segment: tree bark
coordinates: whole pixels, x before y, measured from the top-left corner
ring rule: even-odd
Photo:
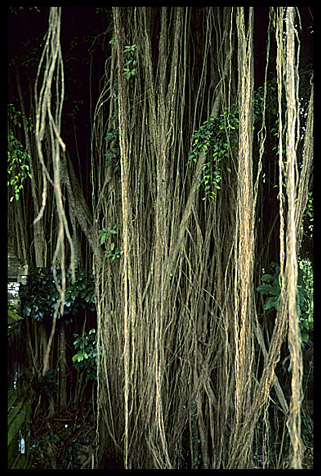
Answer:
[[[99,266],[101,266],[104,258],[102,249],[99,244],[98,237],[98,231],[93,222],[92,216],[80,185],[75,173],[73,165],[70,159],[68,159],[66,154],[63,154],[61,162],[61,177],[62,181],[66,186],[68,196],[68,200],[71,213],[77,220],[98,262]]]

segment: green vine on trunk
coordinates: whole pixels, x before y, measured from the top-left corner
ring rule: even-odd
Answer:
[[[192,138],[192,146],[191,153],[188,158],[188,165],[192,160],[195,164],[202,153],[206,156],[206,160],[202,167],[202,177],[196,188],[202,188],[205,194],[203,201],[207,198],[215,199],[217,192],[221,188],[222,172],[222,166],[224,165],[227,172],[231,173],[231,169],[228,166],[228,160],[238,149],[238,143],[239,115],[237,106],[233,105],[230,111],[226,110],[217,117],[211,117],[202,124],[198,130],[194,131]],[[266,114],[274,125],[271,130],[275,143],[272,150],[277,152],[278,130],[278,114],[277,105],[275,102],[276,78],[274,77],[267,82]],[[264,100],[264,84],[255,91],[253,98],[253,124],[261,123],[262,119]]]
[[[7,143],[8,153],[7,172],[8,176],[7,183],[10,195],[10,203],[14,200],[19,200],[21,192],[24,186],[24,182],[28,178],[32,179],[30,163],[30,156],[23,145],[14,132],[13,128],[9,127],[8,130],[8,138]],[[8,104],[8,117],[9,123],[12,123],[15,128],[22,128],[22,113],[15,108],[13,104]],[[27,122],[27,129],[33,132],[33,126],[30,119]]]
[[[200,154],[206,155],[206,161],[202,167],[203,170],[201,179],[196,188],[202,187],[205,193],[204,201],[208,197],[212,199],[216,198],[217,190],[220,190],[221,177],[221,168],[223,163],[226,163],[230,155],[231,148],[237,148],[238,144],[238,138],[235,132],[238,128],[238,114],[236,110],[233,112],[224,112],[218,117],[212,117],[205,121],[201,126],[193,135],[192,152],[189,156],[189,162],[192,161],[196,163]],[[226,166],[226,170],[231,174],[231,169]]]
[[[91,379],[96,381],[97,377],[97,350],[96,333],[96,329],[92,328],[94,329],[90,329],[88,333],[83,332],[82,334],[74,333],[73,335],[75,339],[73,343],[74,350],[76,351],[72,358],[72,362],[77,370],[85,372],[85,380],[87,381]]]
[[[113,240],[111,243],[107,244],[111,235],[117,235],[117,224],[116,224],[112,227],[105,227],[100,230],[99,231],[99,235],[100,243],[101,245],[105,244],[106,249],[104,253],[105,254],[105,258],[110,258],[113,262],[116,258],[120,258],[122,254],[122,251],[117,248],[115,243]]]

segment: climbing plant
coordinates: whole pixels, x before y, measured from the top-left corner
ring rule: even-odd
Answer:
[[[236,153],[237,149],[238,139],[237,132],[239,123],[237,109],[232,112],[225,111],[217,117],[212,117],[205,121],[201,126],[193,135],[192,150],[188,160],[196,163],[200,154],[204,154],[206,158],[202,168],[202,174],[200,182],[197,184],[197,188],[202,188],[205,194],[203,200],[207,197],[215,199],[217,191],[221,188],[220,184],[222,176],[221,171],[223,165],[230,174],[232,170],[227,165],[227,160],[231,154],[231,148]]]
[[[197,163],[198,157],[202,154],[206,157],[202,167],[201,179],[196,188],[201,188],[204,194],[203,200],[208,197],[214,199],[216,198],[217,192],[221,188],[222,172],[222,167],[229,173],[231,173],[230,163],[228,159],[237,154],[238,146],[239,112],[235,103],[230,110],[225,109],[218,117],[211,117],[202,124],[193,134],[191,152],[188,163]],[[275,97],[276,85],[276,77],[272,76],[270,80],[266,81],[266,85],[259,86],[254,93],[253,98],[253,127],[261,126],[264,100],[264,88],[266,87],[267,100],[264,106],[264,110],[268,116],[270,121],[275,124],[271,129],[272,137],[278,138],[278,129],[277,106]],[[277,155],[277,143],[271,150],[275,150]]]
[[[117,235],[117,224],[116,224],[112,227],[106,227],[100,230],[99,229],[100,244],[102,245],[104,244],[106,248],[104,252],[105,256],[105,258],[110,258],[113,262],[116,258],[120,258],[122,254],[122,251],[118,249],[114,240],[111,243],[109,239],[112,235]]]
[[[43,272],[37,283],[22,286],[23,321],[35,331],[28,341],[33,368],[38,375],[42,354],[50,355],[50,368],[56,365],[60,402],[67,401],[65,388],[71,374],[70,394],[82,395],[82,381],[92,387],[98,435],[94,465],[102,468],[106,449],[129,469],[141,468],[248,469],[254,463],[264,467],[301,467],[300,426],[301,405],[301,348],[312,348],[312,269],[304,264],[305,284],[295,269],[300,247],[299,230],[313,229],[312,168],[313,102],[311,73],[306,75],[308,96],[301,102],[302,76],[298,63],[302,55],[300,9],[277,7],[261,10],[254,7],[133,7],[91,10],[108,23],[101,31],[91,32],[90,60],[82,49],[84,42],[75,34],[67,35],[59,10],[52,6],[38,74],[31,75],[33,64],[26,55],[17,65],[14,93],[21,73],[21,104],[27,90],[22,72],[28,71],[32,95],[26,106],[40,115],[36,149],[33,134],[25,141],[34,173],[30,187],[19,188],[34,203],[30,215],[22,208],[28,200],[15,200],[15,183],[11,183],[12,209],[21,212],[13,216],[16,230],[29,230],[34,217],[38,219],[30,240],[25,240],[25,257],[30,247],[38,267],[53,260],[65,269],[65,250],[71,264],[78,262],[66,240],[77,245],[77,257],[85,258],[87,268],[94,271],[95,288],[66,273],[66,286],[60,296],[53,284],[62,283],[61,273]],[[81,312],[97,306],[97,323],[82,323],[74,330]],[[51,354],[47,336],[53,316],[59,319],[49,335],[59,343]],[[257,45],[259,20],[267,20],[267,35]],[[66,119],[72,123],[77,154],[73,154]],[[23,143],[18,124],[10,123],[14,136]],[[61,296],[64,316],[53,305]],[[290,360],[285,381],[280,367]],[[254,91],[255,81],[264,75],[263,85]],[[72,156],[78,157],[79,171],[74,167]],[[72,36],[69,50],[65,48],[67,36]],[[258,424],[260,437],[253,443]],[[281,439],[271,438],[271,428]],[[64,92],[70,109],[65,111]],[[103,47],[97,59],[98,45]]]
[[[8,151],[7,171],[8,175],[7,185],[8,185],[10,195],[10,203],[14,200],[19,200],[25,181],[28,178],[32,179],[30,163],[30,156],[15,132],[15,129],[21,129],[23,125],[22,122],[22,115],[21,111],[17,110],[13,104],[8,104],[8,120],[9,124],[7,145]],[[31,132],[35,130],[30,119],[27,122],[27,127]]]

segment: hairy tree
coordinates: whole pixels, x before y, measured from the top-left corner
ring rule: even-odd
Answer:
[[[117,245],[123,252],[120,260],[106,259],[102,268],[96,267],[99,341],[100,346],[98,399],[99,425],[107,431],[100,444],[115,448],[127,468],[178,468],[189,447],[191,467],[214,468],[250,468],[255,426],[268,402],[273,383],[279,403],[289,421],[294,454],[293,467],[300,467],[301,456],[299,414],[301,380],[298,321],[295,305],[297,240],[300,220],[296,218],[298,190],[305,187],[311,172],[312,152],[306,147],[302,158],[296,157],[294,147],[299,131],[299,84],[298,43],[295,37],[294,9],[271,9],[268,36],[286,24],[286,32],[276,31],[278,44],[279,138],[280,190],[275,199],[280,202],[280,263],[286,261],[282,282],[282,300],[267,342],[263,337],[255,293],[262,268],[259,225],[261,220],[259,203],[267,131],[266,121],[269,50],[266,59],[264,91],[259,133],[254,137],[254,54],[253,50],[254,8],[208,8],[114,8],[114,33],[111,57],[106,62],[106,82],[95,112],[93,137],[95,208],[96,221],[103,226],[118,225]],[[289,409],[275,371],[288,327],[291,357],[293,364],[292,401]],[[215,153],[216,129],[210,127],[210,120],[224,131],[226,152],[219,157]],[[235,133],[228,128],[236,107],[238,118]],[[111,158],[118,138],[120,159]],[[282,153],[282,137],[286,130],[287,149]],[[259,369],[255,363],[262,353],[264,365]],[[310,126],[304,138],[311,144]],[[187,164],[191,151],[195,165]],[[286,176],[286,195],[281,191]],[[214,189],[210,197],[205,193]]]
[[[111,35],[96,103],[90,98],[91,135],[90,140],[90,194],[86,193],[61,134],[62,104],[64,100],[64,67],[59,40],[61,8],[52,7],[35,85],[35,137],[30,132],[23,112],[26,149],[30,153],[31,191],[35,223],[30,229],[35,241],[35,265],[51,262],[64,270],[69,259],[71,270],[82,261],[93,265],[97,303],[97,467],[103,466],[105,457],[118,458],[126,469],[172,468],[241,469],[253,467],[253,449],[259,427],[262,435],[263,467],[302,467],[301,409],[303,394],[302,342],[299,325],[298,284],[298,258],[303,248],[306,213],[313,176],[313,72],[304,62],[300,41],[301,27],[300,12],[293,7],[263,9],[239,7],[113,7],[108,13]],[[273,462],[268,459],[269,415],[274,402],[279,416],[274,431],[283,436]],[[263,16],[267,26],[263,55],[256,50],[255,21]],[[291,370],[291,393],[288,397],[278,366],[281,357],[289,358]],[[65,278],[63,273],[57,308],[64,306]],[[18,234],[26,260],[30,237]],[[87,256],[81,256],[80,230],[88,243]],[[22,218],[24,203],[16,202],[20,218],[12,219],[14,229]],[[54,321],[44,364],[45,373],[55,326]],[[17,83],[22,112],[24,103],[17,73]],[[49,226],[50,247],[47,251],[45,235]],[[275,275],[266,272],[273,267]]]

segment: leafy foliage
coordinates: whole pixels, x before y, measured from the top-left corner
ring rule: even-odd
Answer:
[[[193,137],[192,150],[188,160],[196,163],[199,155],[204,154],[207,159],[203,166],[203,171],[201,180],[197,186],[198,188],[202,187],[205,193],[203,200],[208,196],[214,200],[217,192],[220,188],[222,166],[228,157],[231,149],[236,151],[238,146],[238,137],[236,133],[239,124],[237,107],[235,105],[233,110],[229,112],[225,111],[218,117],[212,117],[205,121],[198,130],[194,132]],[[270,130],[272,141],[272,150],[277,158],[278,152],[278,107],[276,97],[277,86],[275,75],[266,84],[266,109],[267,120],[270,124]],[[259,124],[262,119],[264,92],[264,84],[255,91],[253,100],[254,116],[254,123]],[[312,197],[310,197],[309,206],[309,213],[310,222],[312,219],[311,210],[313,210],[312,201]],[[226,167],[227,172],[231,172],[230,168]],[[278,183],[273,186],[278,188]],[[283,102],[285,101],[282,95]]]
[[[26,10],[27,7],[21,7],[23,6],[18,7],[14,7],[10,6],[9,9],[9,11],[15,15],[16,15],[21,12],[21,11]],[[28,7],[29,12],[30,11],[34,11],[33,10],[39,13],[40,13],[40,11],[39,7],[35,6],[31,7]]]
[[[312,266],[310,260],[299,260],[298,278],[297,297],[297,312],[299,319],[299,325],[301,333],[302,342],[307,342],[309,339],[309,334],[313,329],[313,279]],[[279,280],[280,270],[280,266],[276,263],[272,262],[270,265],[273,274],[265,273],[261,279],[263,283],[256,288],[261,294],[268,296],[265,301],[264,306],[264,310],[274,309],[279,310],[280,306],[281,289]]]
[[[15,321],[18,321],[24,319],[18,314],[17,310],[12,303],[8,302],[8,323]]]
[[[273,275],[268,273],[264,274],[261,279],[263,284],[259,285],[256,289],[262,294],[268,296],[264,304],[264,310],[268,310],[273,309],[279,310],[280,306],[280,299],[281,289],[279,279],[280,270],[280,266],[276,263],[272,262],[270,265],[270,270],[274,271]]]
[[[39,377],[37,381],[34,383],[33,387],[37,394],[45,394],[49,397],[51,397],[55,395],[58,391],[58,385],[56,379],[56,373],[54,369],[52,369],[47,372],[45,376],[43,376]]]
[[[310,190],[310,192],[308,192],[308,200],[305,211],[303,217],[303,225],[304,234],[309,240],[313,240],[314,222],[314,205],[313,194]]]
[[[106,258],[110,258],[113,262],[116,258],[120,258],[122,254],[122,251],[117,248],[116,249],[115,243],[111,243],[109,247],[106,251],[105,249],[105,256]]]
[[[114,172],[120,171],[120,158],[119,135],[119,127],[116,127],[116,128],[106,134],[105,138],[106,142],[108,148],[106,153],[104,154],[106,158],[106,166],[111,166]],[[112,148],[111,146],[112,141],[116,141],[116,144],[113,144]]]
[[[235,132],[238,128],[238,115],[236,110],[233,112],[224,112],[218,117],[212,117],[204,122],[200,128],[194,132],[193,139],[192,152],[189,156],[189,161],[192,160],[196,163],[199,155],[204,154],[207,159],[203,166],[203,172],[201,180],[197,187],[204,187],[205,197],[208,196],[214,200],[216,196],[216,191],[220,189],[221,175],[221,165],[229,156],[230,146],[237,147],[237,136]],[[227,171],[231,172],[230,168],[226,167]]]
[[[117,226],[116,224],[112,227],[104,228],[100,230],[99,231],[100,243],[101,245],[105,243],[109,238],[111,234],[117,234]]]
[[[136,75],[136,68],[137,62],[135,58],[135,51],[137,48],[137,44],[132,44],[134,45],[129,45],[125,46],[124,51],[125,56],[124,73],[126,79],[129,80],[131,77]]]
[[[21,285],[20,289],[21,307],[22,316],[28,317],[32,314],[33,318],[38,321],[52,320],[59,294],[54,282],[52,272],[49,268],[37,268],[31,271],[27,285]],[[63,319],[66,324],[70,324],[78,314],[80,309],[84,309],[95,310],[95,289],[93,276],[83,271],[79,271],[76,275],[76,281],[72,285],[71,280],[66,288]],[[63,317],[58,312],[58,320]],[[68,271],[67,276],[72,276]]]
[[[307,342],[309,338],[309,333],[313,331],[314,325],[314,282],[313,267],[311,261],[308,259],[299,259],[298,263],[299,267],[298,276],[298,290],[300,302],[299,303],[301,312],[299,325],[301,330],[302,340],[305,342]]]
[[[100,243],[101,245],[106,244],[106,243],[109,239],[111,235],[116,235],[117,233],[117,224],[116,224],[112,227],[104,228],[100,230],[99,231]],[[109,243],[105,251],[105,258],[110,258],[113,262],[116,258],[120,258],[122,254],[122,251],[117,248],[115,242],[110,242],[112,243]]]
[[[21,191],[23,188],[24,181],[28,178],[32,178],[30,163],[30,157],[22,143],[16,136],[12,128],[8,128],[8,139],[7,143],[8,149],[8,160],[7,169],[8,177],[7,184],[11,193],[10,202],[14,200],[19,200]],[[9,123],[13,123],[14,127],[22,128],[22,113],[15,108],[13,104],[8,104],[8,115]],[[33,130],[33,126],[30,120],[28,120],[27,127]]]
[[[132,44],[134,45],[126,45],[124,48],[124,53],[125,59],[124,68],[123,70],[125,78],[128,80],[132,77],[136,75],[136,68],[137,62],[135,52],[137,48],[137,44]],[[113,45],[115,42],[115,38],[112,38],[109,42],[110,45]]]
[[[201,153],[206,155],[207,159],[203,166],[203,173],[198,188],[203,187],[205,194],[203,200],[208,196],[214,200],[217,192],[220,188],[221,176],[221,167],[228,158],[231,150],[237,151],[238,145],[238,135],[236,134],[239,126],[238,109],[235,104],[233,108],[229,113],[226,109],[219,117],[212,117],[205,121],[198,130],[194,132],[193,136],[192,151],[189,157],[189,161],[197,162],[197,158]],[[272,124],[270,129],[272,135],[277,141],[278,133],[278,112],[276,98],[276,78],[272,77],[266,84],[267,93],[266,96],[266,112],[268,121]],[[263,106],[264,102],[264,84],[255,90],[253,101],[254,116],[253,120],[254,124],[259,124],[262,119]],[[277,157],[278,149],[276,141],[272,148]],[[231,169],[226,166],[226,170],[230,173]]]
[[[85,371],[86,375],[85,377],[86,381],[97,378],[97,366],[96,361],[97,355],[96,334],[96,330],[91,328],[88,333],[76,334],[76,333],[72,335],[75,337],[73,344],[76,354],[73,355],[72,360],[76,369],[80,371]]]

